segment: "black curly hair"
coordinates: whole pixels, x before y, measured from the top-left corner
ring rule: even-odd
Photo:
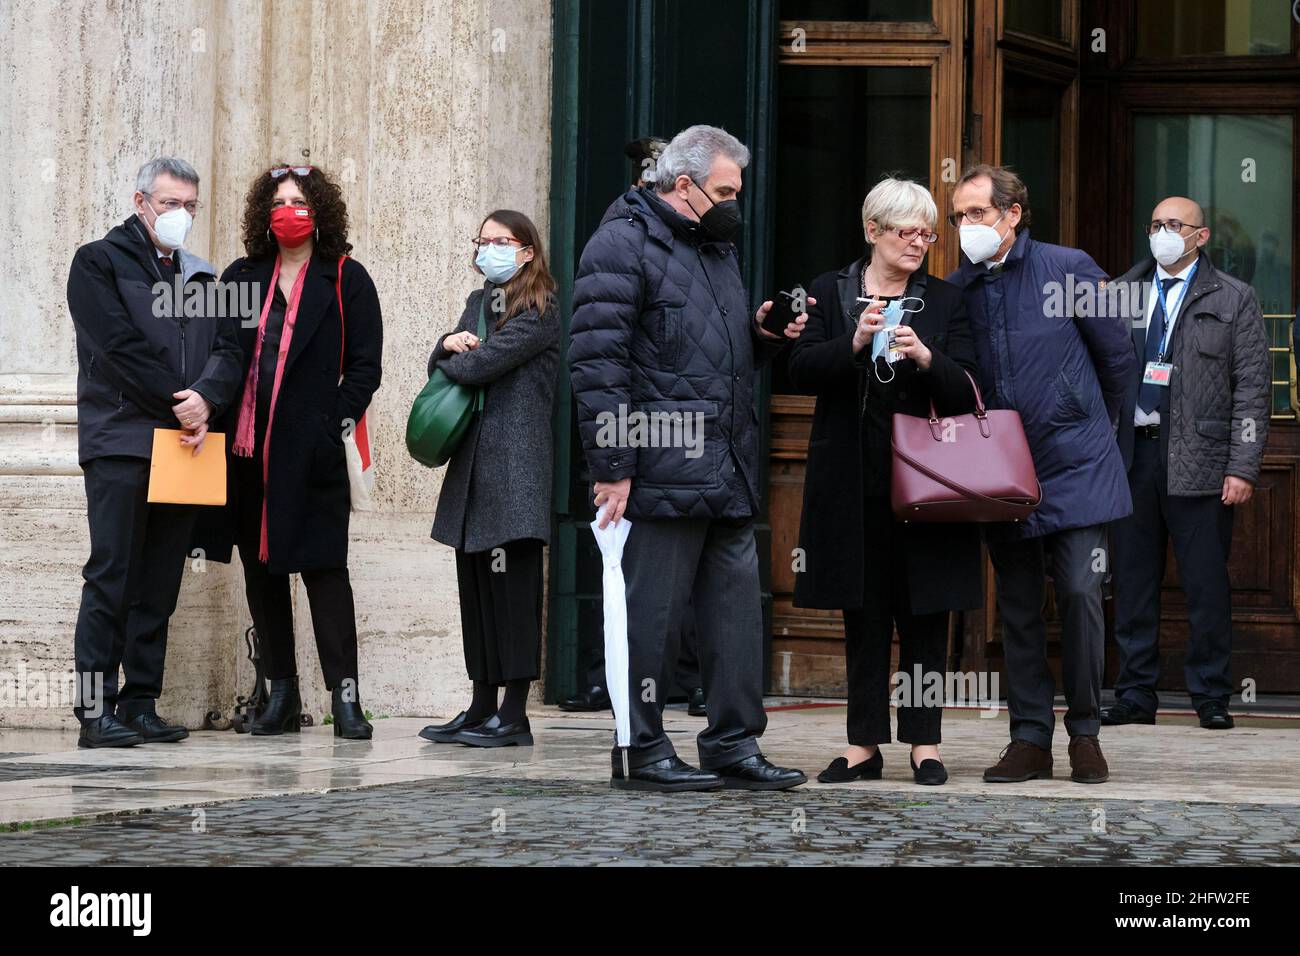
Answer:
[[[243,245],[249,258],[275,255],[279,247],[269,230],[272,201],[282,181],[287,177],[297,182],[312,212],[318,235],[314,251],[327,259],[337,259],[350,252],[353,247],[347,241],[349,222],[341,187],[320,168],[310,167],[307,175],[299,175],[293,168],[303,168],[303,164],[280,163],[267,168],[258,174],[248,189],[242,221]],[[279,178],[270,176],[270,171],[288,167],[289,171]]]

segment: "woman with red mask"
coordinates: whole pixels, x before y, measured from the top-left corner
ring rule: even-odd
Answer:
[[[348,218],[340,187],[317,167],[284,165],[259,173],[248,193],[242,224],[246,256],[230,264],[221,281],[246,285],[232,301],[255,303],[255,312],[242,318],[238,332],[244,355],[244,388],[224,424],[230,448],[231,521],[243,564],[247,598],[270,685],[270,698],[250,730],[257,736],[298,730],[301,712],[289,575],[299,573],[306,589],[324,682],[331,692],[334,734],[345,738],[368,739],[373,732],[360,704],[356,620],[347,562],[350,491],[343,437],[360,422],[381,379],[382,321],[376,289],[365,269],[348,255]]]

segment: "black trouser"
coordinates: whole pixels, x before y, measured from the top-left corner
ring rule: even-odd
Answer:
[[[864,502],[864,528],[869,552],[882,556],[882,561],[867,563],[862,609],[844,611],[846,668],[848,680],[848,743],[866,748],[890,741],[891,655],[895,624],[899,635],[899,670],[905,677],[903,695],[898,708],[898,740],[915,745],[938,744],[941,740],[942,704],[925,706],[923,692],[927,682],[937,679],[945,689],[949,613],[912,614],[906,564],[902,555],[901,526],[895,521],[887,497],[867,497]]]
[[[702,687],[693,610],[689,605],[685,613],[673,681],[675,690],[685,694]],[[585,686],[608,686],[605,667],[603,632],[595,632],[593,646],[587,648],[588,662]]]
[[[195,507],[147,503],[150,462],[141,458],[101,457],[83,463],[91,548],[90,556],[82,571],[84,582],[74,641],[75,664],[80,694],[74,713],[84,722],[115,711],[125,720],[154,710],[162,689],[169,618],[175,609],[191,534],[197,515]],[[119,665],[126,676],[119,692]],[[102,680],[102,700],[95,689]]]
[[[1067,708],[1064,723],[1069,736],[1096,736],[1100,728],[1100,693],[1103,671],[1104,629],[1101,583],[1105,570],[1105,526],[1097,525],[1055,532],[1041,537],[988,544],[995,571],[998,608],[1002,620],[1005,670],[1012,739],[1021,739],[1050,750],[1055,722],[1054,711],[1055,683],[1046,655],[1047,631],[1043,614],[1046,580],[1049,571],[1061,626],[1061,665]]]
[[[543,593],[542,542],[533,538],[509,542],[489,551],[470,553],[455,551],[466,668],[470,680],[498,686],[513,680],[536,680],[539,675]]]
[[[674,756],[675,750],[662,727],[662,714],[688,603],[693,605],[703,686],[708,704],[707,727],[696,739],[702,769],[727,766],[759,753],[757,738],[767,726],[762,699],[762,626],[760,582],[752,519],[722,520],[676,518],[661,520],[633,520],[622,558],[627,603],[631,732],[630,767],[638,767]],[[622,763],[617,745],[611,753],[616,766]]]
[[[1133,459],[1129,474],[1134,512],[1111,526],[1115,555],[1115,628],[1121,669],[1115,686],[1117,698],[1127,700],[1149,714],[1158,707],[1160,593],[1165,571],[1167,542],[1172,542],[1180,584],[1186,597],[1189,631],[1185,664],[1185,680],[1194,706],[1213,700],[1227,704],[1233,690],[1230,674],[1231,630],[1231,589],[1228,572],[1234,508],[1223,504],[1219,495],[1187,497],[1168,496],[1167,462],[1160,452],[1160,439],[1135,436]]]
[[[262,484],[260,460],[254,458],[234,458],[239,500],[238,542],[244,573],[247,601],[257,634],[267,677],[276,681],[297,676],[290,574],[272,574],[259,559]],[[306,588],[320,664],[326,686],[331,690],[341,687],[346,679],[358,680],[357,634],[353,596],[347,568],[330,568],[300,572]]]

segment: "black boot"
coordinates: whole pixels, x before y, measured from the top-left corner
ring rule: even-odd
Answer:
[[[296,732],[300,730],[302,708],[297,676],[289,678],[270,680],[270,693],[266,704],[261,713],[251,726],[251,735],[278,735],[288,732]]]
[[[367,721],[359,701],[359,694],[354,680],[347,695],[352,700],[345,700],[345,689],[341,687],[332,690],[332,708],[334,736],[349,739],[371,739],[373,731],[372,725]]]

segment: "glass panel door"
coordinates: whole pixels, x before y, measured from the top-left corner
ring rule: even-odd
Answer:
[[[816,276],[855,261],[864,251],[860,206],[868,190],[886,174],[895,173],[929,185],[930,146],[930,69],[920,67],[811,66],[782,68],[778,116],[776,221],[784,226],[776,231],[775,276],[780,289],[809,284]]]
[[[1185,195],[1202,204],[1211,233],[1207,251],[1216,267],[1254,286],[1265,317],[1273,359],[1273,414],[1287,414],[1291,411],[1289,343],[1294,312],[1292,263],[1295,226],[1293,219],[1293,179],[1294,119],[1290,114],[1140,114],[1134,117],[1134,203],[1132,211],[1133,248],[1139,257],[1147,244],[1146,227],[1155,204],[1169,195]]]
[[[930,21],[932,17],[932,0],[860,0],[856,2],[845,2],[841,0],[780,0],[780,19],[789,21],[803,20],[882,22],[893,21]]]
[[[1286,55],[1292,51],[1292,2],[1285,0],[1141,0],[1136,6],[1136,52],[1143,60],[1205,55],[1250,56]]]

